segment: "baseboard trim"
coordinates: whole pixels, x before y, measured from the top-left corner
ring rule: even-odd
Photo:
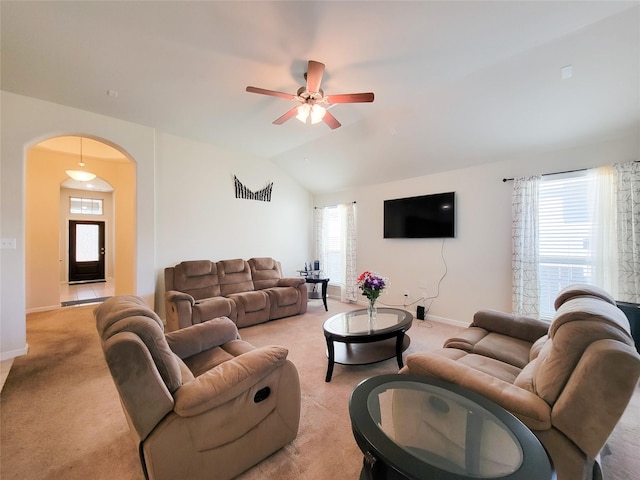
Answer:
[[[27,314],[48,311],[55,310],[60,308],[60,304],[55,304],[55,305],[39,307],[31,308],[27,309],[26,312]]]
[[[428,321],[433,321],[458,327],[466,328],[470,326],[470,322],[465,322],[458,320],[451,319],[427,314],[425,320]]]
[[[12,359],[16,357],[22,356],[27,354],[29,349],[29,345],[27,343],[23,348],[9,351],[3,352],[0,353],[0,361],[3,361]]]

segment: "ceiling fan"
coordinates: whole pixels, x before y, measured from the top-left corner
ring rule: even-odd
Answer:
[[[298,101],[299,105],[293,107],[283,115],[272,122],[276,125],[280,125],[295,116],[304,123],[309,122],[313,124],[323,121],[333,130],[341,126],[340,122],[327,110],[329,106],[341,103],[359,103],[374,102],[374,93],[361,93],[325,95],[320,85],[326,65],[309,59],[307,71],[304,76],[306,81],[306,86],[298,89],[296,95],[250,86],[245,87],[247,92],[273,96]]]

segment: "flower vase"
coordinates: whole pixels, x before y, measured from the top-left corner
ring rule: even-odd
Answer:
[[[370,324],[376,319],[377,315],[377,308],[375,304],[375,299],[370,299],[367,311]]]

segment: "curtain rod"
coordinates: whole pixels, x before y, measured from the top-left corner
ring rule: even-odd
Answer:
[[[314,209],[322,208],[335,207],[341,204],[336,204],[334,205],[326,205],[322,207],[314,207]],[[358,203],[355,201],[350,202],[350,203],[354,204]]]
[[[591,168],[582,168],[580,169],[569,170],[558,172],[546,173],[541,175],[541,176],[545,176],[561,174],[577,172],[589,170]],[[513,178],[503,178],[502,180],[503,182],[512,181],[515,179]],[[640,161],[634,161],[634,163],[638,163]],[[596,167],[591,167],[594,168]]]

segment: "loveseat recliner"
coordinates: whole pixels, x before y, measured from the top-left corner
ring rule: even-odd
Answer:
[[[221,316],[227,316],[240,328],[276,319],[306,313],[308,297],[304,277],[282,277],[281,263],[269,257],[258,257],[247,260],[239,259],[223,260],[215,262],[207,260],[184,261],[173,267],[167,267],[164,272],[165,286],[166,331],[173,331]]]
[[[559,480],[591,479],[602,475],[598,460],[601,451],[629,402],[640,379],[640,357],[635,349],[627,318],[606,291],[590,285],[573,285],[560,292],[555,301],[556,314],[549,326],[538,320],[487,310],[476,313],[472,325],[460,334],[446,341],[442,349],[408,355],[404,367],[400,372],[427,375],[460,385],[487,397],[515,415],[538,437],[550,456]]]
[[[216,318],[164,335],[162,320],[140,298],[133,296],[117,296],[108,299],[95,309],[96,326],[100,336],[105,359],[120,397],[121,403],[133,437],[137,445],[145,477],[152,480],[221,480],[234,478],[290,442],[297,436],[301,399],[299,379],[296,368],[287,358],[288,350],[278,346],[254,347],[240,338],[236,325],[227,318]]]

